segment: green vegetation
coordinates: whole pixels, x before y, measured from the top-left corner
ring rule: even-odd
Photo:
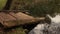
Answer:
[[[7,0],[0,0],[0,10],[2,10],[6,4]]]
[[[18,28],[14,29],[10,30],[12,31],[6,32],[6,34],[26,34],[25,31],[25,29],[21,28]]]
[[[28,12],[30,13],[30,15],[33,15],[33,16],[41,16],[47,14],[48,12],[49,14],[53,14],[54,12],[60,12],[60,0],[13,0],[13,2],[16,1],[17,4],[16,7],[13,6],[14,5],[14,3],[11,5],[12,8],[9,8],[13,10],[15,9],[16,10],[17,9],[17,10],[28,10]],[[7,1],[7,0],[0,0],[0,10],[3,9],[4,6],[4,7]],[[12,9],[13,7],[14,9]],[[19,5],[17,6],[17,5]],[[17,8],[15,9],[15,8]],[[19,4],[18,4],[19,3]]]
[[[33,15],[33,16],[42,16],[42,15],[45,16],[45,14],[52,14],[56,12],[60,12],[60,0],[19,0],[20,4],[18,4],[17,8],[15,10],[28,10],[28,12],[30,13],[30,15]],[[14,8],[13,4],[12,7]],[[17,2],[18,2],[18,1]],[[14,10],[14,9],[13,10]]]

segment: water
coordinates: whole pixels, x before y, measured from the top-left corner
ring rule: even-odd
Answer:
[[[45,24],[47,23],[43,24],[38,24],[35,28],[31,30],[28,34],[60,34],[60,15],[59,14],[54,17],[49,16],[51,15],[47,15],[51,20],[51,24]]]
[[[54,17],[49,16],[51,15],[47,15],[51,20],[51,22],[58,23],[60,23],[60,15],[59,14]]]
[[[44,24],[38,24],[34,29],[29,32],[29,34],[42,34],[44,32],[42,32],[44,28]]]

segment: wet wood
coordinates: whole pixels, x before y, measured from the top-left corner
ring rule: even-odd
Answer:
[[[16,13],[12,12],[7,13],[3,12],[0,12],[0,22],[3,26],[8,27],[10,27],[19,25],[24,24],[28,24],[32,23],[42,20],[46,19],[44,17],[40,18],[36,18],[25,14],[21,12]]]

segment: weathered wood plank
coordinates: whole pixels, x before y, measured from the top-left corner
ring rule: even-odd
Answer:
[[[35,18],[33,17],[20,12],[17,13],[11,12],[8,13],[0,12],[0,20],[1,24],[5,26],[6,27],[10,27],[19,25],[24,24],[28,24],[34,22],[41,21],[39,20],[44,20],[46,18]]]

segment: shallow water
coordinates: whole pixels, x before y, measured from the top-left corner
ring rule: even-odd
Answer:
[[[38,24],[35,28],[30,31],[29,34],[43,34],[44,27],[46,26],[47,28],[46,24]]]
[[[43,24],[38,24],[35,28],[31,30],[28,34],[60,34],[60,15],[56,15],[56,16],[52,18],[51,16],[50,20],[51,18],[51,24],[45,24],[47,23]],[[48,15],[48,17],[49,17],[49,16]]]

